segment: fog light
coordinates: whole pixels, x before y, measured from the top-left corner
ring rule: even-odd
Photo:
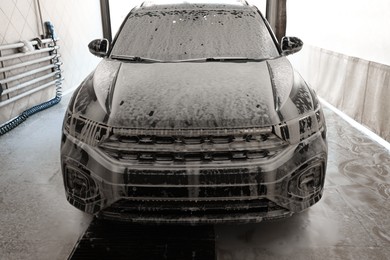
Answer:
[[[69,193],[73,196],[83,200],[90,199],[95,197],[99,195],[98,188],[95,182],[90,178],[89,174],[83,171],[82,169],[66,166],[65,171],[65,176],[67,191]]]
[[[300,189],[306,192],[311,192],[315,191],[320,188],[321,188],[322,178],[322,168],[321,166],[317,166],[312,168],[311,168],[300,176],[299,179],[298,185],[299,189]]]
[[[289,181],[288,186],[289,195],[300,198],[305,198],[314,194],[318,192],[322,189],[324,180],[324,167],[323,163],[315,163],[317,164],[309,165],[307,164],[301,168],[297,171],[295,176]]]

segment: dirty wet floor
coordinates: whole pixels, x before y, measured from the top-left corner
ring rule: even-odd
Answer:
[[[143,226],[100,221],[82,213],[68,204],[65,198],[59,166],[59,151],[62,120],[69,97],[68,95],[61,104],[31,118],[18,128],[0,138],[0,259],[219,259],[223,260],[262,259],[390,259],[390,152],[386,150],[350,126],[330,110],[324,109],[328,126],[329,158],[324,197],[320,202],[308,210],[290,218],[278,221],[244,225],[222,225],[193,227],[179,226]]]

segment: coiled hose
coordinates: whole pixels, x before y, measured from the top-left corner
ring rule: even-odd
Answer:
[[[0,126],[0,136],[4,135],[18,126],[22,123],[27,120],[27,118],[35,114],[51,107],[52,107],[60,102],[62,98],[62,89],[61,78],[62,78],[60,66],[59,64],[57,68],[56,68],[59,72],[60,73],[56,76],[59,80],[56,84],[56,96],[52,99],[48,101],[38,105],[26,110],[20,114],[20,115],[8,122]],[[58,53],[57,49],[55,47],[54,49],[50,54],[51,55],[56,54],[56,58],[53,58],[53,63],[55,64],[59,62]],[[54,47],[56,46],[56,40],[52,39],[54,44],[49,47]]]

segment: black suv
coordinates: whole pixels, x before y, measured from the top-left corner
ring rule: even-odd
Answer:
[[[288,216],[305,209],[319,201],[322,195],[327,161],[326,127],[321,105],[314,92],[292,67],[286,56],[300,50],[303,44],[297,37],[284,37],[280,45],[267,22],[258,9],[243,2],[223,4],[199,4],[189,3],[161,5],[148,1],[130,12],[112,44],[105,39],[95,40],[89,45],[91,53],[104,58],[74,93],[65,116],[61,150],[62,171],[68,201],[80,210],[106,218],[135,222],[180,223],[254,222]]]

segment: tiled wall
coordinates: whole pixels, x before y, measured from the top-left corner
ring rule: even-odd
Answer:
[[[41,0],[43,20],[45,21],[50,20],[54,25],[60,39],[59,45],[61,46],[60,52],[64,63],[63,67],[66,80],[64,84],[64,89],[68,89],[76,87],[95,67],[99,60],[88,51],[88,44],[91,40],[102,37],[102,31],[100,5],[100,0]]]
[[[100,60],[90,54],[87,47],[88,43],[93,39],[102,37],[102,31],[99,0],[4,0],[0,0],[0,45],[15,43],[24,40],[29,40],[38,37],[42,34],[42,28],[40,21],[37,2],[40,1],[43,21],[51,21],[54,25],[59,38],[60,52],[62,57],[64,74],[65,80],[63,86],[64,91],[75,88],[87,76]],[[45,101],[53,97],[53,89],[22,100],[13,105],[8,106],[0,109],[0,125],[6,121],[16,116],[27,108]]]
[[[37,31],[37,17],[35,14],[35,10],[33,0],[0,0],[0,42],[2,45],[10,43],[15,43],[22,39],[26,39],[33,38],[38,36]]]

